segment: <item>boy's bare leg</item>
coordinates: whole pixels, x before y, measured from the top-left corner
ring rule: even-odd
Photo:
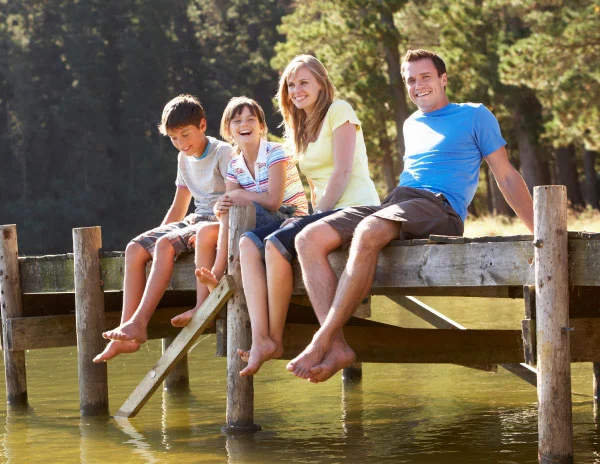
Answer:
[[[206,271],[212,266],[215,261],[215,248],[217,245],[217,238],[220,233],[221,228],[218,223],[203,224],[196,232],[195,253],[196,296],[196,305],[191,309],[176,316],[171,319],[171,324],[176,327],[183,327],[187,325],[193,316],[196,310],[201,306],[208,296],[211,289],[207,287],[206,282],[200,278],[203,275],[202,270]]]
[[[251,323],[252,337],[252,345],[249,351],[238,349],[238,355],[249,364],[240,372],[240,376],[254,375],[266,360],[281,356],[281,346],[269,337],[269,313],[266,269],[263,263],[260,251],[250,239],[242,237],[240,244],[240,255],[243,285]],[[281,281],[276,284],[280,285]]]
[[[114,329],[103,333],[103,337],[112,340],[129,341],[133,341],[140,344],[147,340],[147,325],[152,315],[169,284],[171,278],[174,265],[175,250],[169,241],[163,237],[157,241],[151,271],[140,303],[130,319],[123,323],[118,327]]]
[[[343,242],[338,232],[325,222],[316,222],[306,227],[296,238],[296,247],[302,271],[303,280],[310,300],[320,324],[324,323],[333,301],[338,284],[337,278],[328,260],[328,254],[341,246]],[[349,366],[355,360],[355,354],[345,341],[341,330],[336,336],[333,342],[339,355],[339,363]],[[299,377],[306,379],[310,379],[310,372],[309,367],[302,363],[297,364],[292,361],[287,365],[287,369]]]
[[[147,262],[151,260],[151,255],[139,244],[135,242],[130,242],[125,251],[124,285],[121,324],[129,320],[140,303],[145,288],[146,280],[145,269]],[[97,363],[107,361],[120,354],[125,353],[131,353],[139,350],[139,343],[132,341],[121,341],[111,340],[102,352],[92,360]]]
[[[371,216],[363,220],[357,228],[353,239],[347,264],[339,282],[331,308],[322,326],[313,337],[311,342],[302,353],[289,363],[292,371],[304,372],[309,371],[309,379],[313,382],[321,382],[328,379],[344,366],[345,354],[340,351],[340,346],[335,342],[344,325],[349,319],[360,302],[369,292],[374,278],[379,251],[392,240],[400,236],[402,223]]]

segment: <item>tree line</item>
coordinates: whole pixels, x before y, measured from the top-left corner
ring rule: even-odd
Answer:
[[[240,0],[11,0],[0,5],[0,223],[18,223],[20,249],[29,254],[65,252],[71,249],[70,228],[101,224],[105,249],[123,249],[130,237],[159,223],[173,197],[177,153],[156,128],[164,103],[179,93],[193,93],[201,98],[208,115],[208,134],[217,136],[221,112],[232,95],[249,95],[264,107],[271,132],[280,136],[280,120],[274,103],[278,74],[290,58],[299,53],[312,53],[326,64],[340,96],[354,105],[364,126],[372,172],[382,195],[396,184],[401,171],[404,146],[401,128],[414,108],[406,96],[400,73],[400,62],[405,49],[422,47],[437,50],[448,64],[450,100],[483,102],[498,116],[513,162],[519,167],[529,187],[550,183],[566,184],[572,206],[598,208],[597,153],[600,148],[599,124],[600,6],[597,0],[456,0],[452,2],[434,0]],[[471,208],[471,214],[510,213],[495,185],[483,167],[482,186]]]

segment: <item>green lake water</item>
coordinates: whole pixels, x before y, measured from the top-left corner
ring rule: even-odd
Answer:
[[[75,348],[27,351],[27,377],[30,408],[24,412],[2,410],[0,434],[0,463],[288,463],[449,463],[537,463],[537,409],[535,388],[505,371],[490,373],[452,365],[364,364],[362,382],[344,388],[339,374],[328,382],[316,385],[297,379],[286,371],[284,360],[267,363],[255,378],[255,420],[264,430],[251,436],[228,437],[220,432],[225,420],[226,394],[226,366],[224,358],[215,358],[215,336],[202,336],[189,357],[191,394],[175,395],[158,391],[136,417],[130,420],[107,418],[80,418],[77,379],[77,354]],[[523,313],[522,300],[423,298],[425,302],[469,328],[519,329]],[[600,463],[600,428],[594,422],[592,399],[592,371],[590,363],[572,365],[575,458],[577,463]],[[146,343],[138,353],[122,356],[109,363],[110,412],[114,413],[160,356],[160,341]],[[374,298],[373,319],[409,327],[428,327],[424,323],[383,298]],[[5,402],[5,392],[2,384],[0,400]]]

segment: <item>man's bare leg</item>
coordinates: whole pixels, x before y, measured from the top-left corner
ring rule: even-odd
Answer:
[[[373,216],[369,216],[362,221],[356,229],[350,250],[349,258],[344,271],[340,279],[330,311],[321,327],[313,337],[312,341],[303,352],[290,363],[294,369],[304,370],[308,369],[310,373],[310,380],[314,382],[321,382],[328,379],[344,366],[344,354],[339,352],[339,348],[334,342],[339,333],[363,298],[368,295],[374,278],[379,251],[392,240],[400,236],[401,223]]]
[[[202,270],[207,270],[211,268],[215,262],[215,248],[218,243],[218,237],[222,228],[218,223],[210,223],[201,225],[196,233],[195,250],[195,267],[197,298],[196,305],[191,309],[176,316],[171,319],[171,324],[176,327],[183,327],[187,325],[198,308],[203,304],[211,290],[207,287]]]
[[[151,260],[151,255],[139,244],[135,242],[130,242],[125,251],[124,281],[123,300],[121,323],[122,324],[129,320],[135,311],[141,300],[145,287],[146,282],[145,267],[147,262]],[[104,350],[93,359],[94,363],[105,362],[122,353],[131,353],[139,350],[139,344],[133,341],[121,341],[111,340],[107,345]]]
[[[139,344],[144,343],[147,339],[147,325],[152,315],[169,284],[171,278],[174,265],[175,250],[169,241],[163,237],[157,241],[151,271],[140,303],[130,319],[114,329],[103,333],[103,337],[110,340],[129,341],[133,341]]]
[[[322,222],[316,222],[306,227],[296,238],[296,246],[298,257],[302,270],[302,275],[307,292],[316,315],[320,323],[324,323],[334,298],[338,283],[337,278],[327,258],[329,253],[340,247],[342,243],[341,237],[336,230],[326,223]],[[344,360],[349,366],[355,358],[354,353],[344,340],[341,330],[334,340],[338,352],[344,354]],[[287,364],[287,369],[299,377],[307,379],[311,376],[308,366],[291,362]]]
[[[240,257],[242,273],[242,280],[251,323],[252,337],[252,345],[249,351],[238,349],[237,351],[242,360],[249,364],[240,372],[240,376],[255,375],[264,362],[275,357],[281,356],[281,345],[276,343],[270,336],[269,329],[269,306],[267,284],[267,274],[260,251],[252,241],[246,237],[242,237],[240,244]],[[279,279],[277,285],[282,285]]]

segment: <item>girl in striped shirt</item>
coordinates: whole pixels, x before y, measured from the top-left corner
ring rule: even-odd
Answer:
[[[225,272],[227,257],[228,229],[228,210],[232,205],[243,206],[254,205],[256,209],[256,226],[260,227],[272,223],[280,224],[288,218],[308,215],[308,206],[306,196],[294,160],[286,154],[281,145],[266,140],[267,128],[263,110],[257,102],[247,97],[234,97],[229,102],[222,116],[220,131],[222,137],[234,145],[237,155],[229,162],[226,181],[226,192],[217,202],[214,208],[215,215],[219,218],[219,222],[202,226],[197,233],[196,241],[214,240],[216,232],[218,235],[216,257],[212,269],[199,266],[195,272],[198,279],[211,290]],[[181,326],[187,325],[197,307],[172,319],[172,325]]]

